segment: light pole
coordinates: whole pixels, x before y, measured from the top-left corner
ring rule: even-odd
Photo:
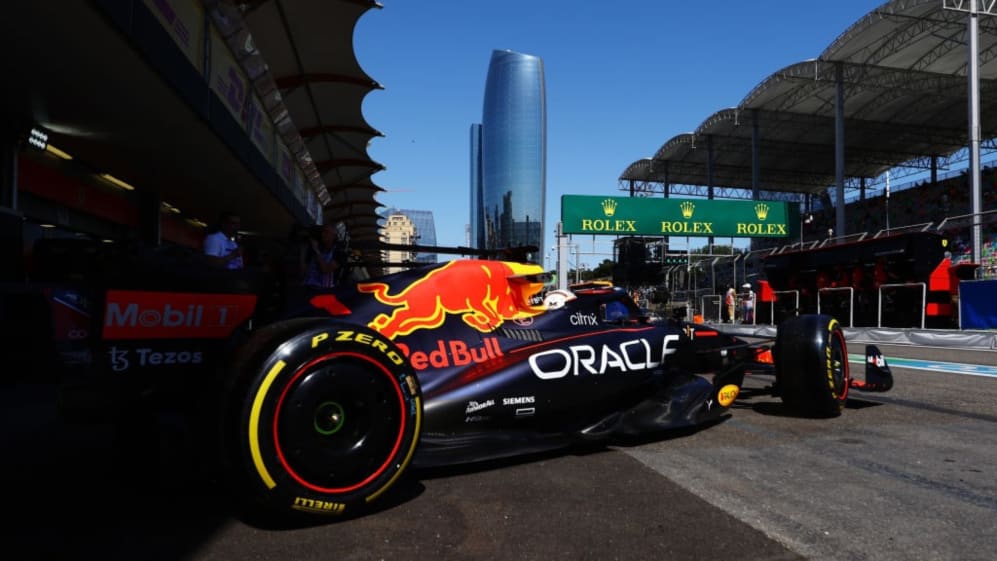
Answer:
[[[972,231],[972,254],[974,263],[981,263],[982,235],[981,213],[982,209],[982,191],[980,169],[980,134],[981,130],[979,78],[979,39],[978,20],[980,15],[991,16],[997,15],[997,6],[992,2],[979,2],[975,0],[964,2],[957,0],[943,0],[942,5],[943,9],[967,12],[967,27],[969,58],[966,74],[968,80],[969,100],[968,120],[969,128],[969,175],[971,190],[971,211],[973,216]]]
[[[580,256],[580,249],[578,244],[575,244],[574,249],[575,247],[575,261],[576,279],[576,283],[580,283],[580,271],[581,267]]]
[[[751,252],[750,250],[740,254],[742,266],[742,282],[748,282],[746,271],[747,262]]]
[[[813,214],[808,212],[801,216],[800,235],[800,244],[802,250],[802,245],[804,241],[804,226],[811,224],[814,220]]]
[[[886,232],[889,236],[890,228],[890,214],[889,210],[890,192],[890,179],[889,170],[886,173],[885,200],[886,226]]]

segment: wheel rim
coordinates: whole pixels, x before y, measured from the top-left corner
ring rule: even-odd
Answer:
[[[326,493],[345,493],[364,486],[388,470],[400,446],[406,429],[405,402],[399,386],[384,367],[362,355],[350,353],[337,353],[314,360],[298,369],[284,389],[275,411],[272,428],[276,450],[285,471],[301,484],[314,490]]]

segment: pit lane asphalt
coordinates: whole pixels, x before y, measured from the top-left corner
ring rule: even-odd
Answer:
[[[56,423],[51,387],[41,384],[5,384],[3,394],[5,511],[12,520],[3,527],[3,547],[17,559],[164,559],[409,560],[643,559],[842,560],[989,560],[997,556],[997,379],[895,368],[896,386],[887,394],[853,394],[843,417],[827,421],[786,417],[778,400],[758,392],[769,380],[750,377],[728,420],[696,433],[598,450],[541,456],[468,468],[415,472],[395,490],[394,501],[370,516],[312,527],[283,529],[258,527],[237,519],[214,489],[169,479],[184,466],[183,458],[165,457],[163,465],[123,481],[115,476],[108,430],[102,426],[69,426]],[[938,349],[880,347],[886,355],[997,365],[997,353]]]

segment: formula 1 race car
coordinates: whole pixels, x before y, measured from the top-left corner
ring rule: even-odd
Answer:
[[[852,380],[843,332],[835,318],[824,315],[799,316],[779,324],[776,337],[743,339],[712,326],[672,318],[651,322],[622,288],[596,284],[558,290],[550,288],[551,275],[535,264],[464,258],[296,297],[244,273],[190,267],[158,257],[151,264],[129,264],[86,284],[52,283],[44,291],[53,316],[57,355],[86,366],[86,374],[67,372],[60,405],[69,417],[81,420],[95,411],[111,411],[121,439],[159,450],[150,422],[164,423],[162,410],[179,411],[198,440],[190,455],[218,467],[218,477],[249,510],[274,518],[334,518],[360,514],[388,492],[408,469],[479,461],[709,425],[723,419],[738,396],[746,375],[774,375],[770,388],[790,410],[801,416],[831,417],[841,413],[850,389],[885,391],[893,384],[889,369],[874,346],[867,348],[866,380]]]
[[[889,369],[876,349],[868,349],[866,381],[851,379],[844,336],[836,319],[822,315],[801,316],[780,324],[775,340],[750,343],[708,326],[672,319],[654,324],[646,320],[624,290],[609,286],[543,292],[550,277],[537,266],[500,261],[458,260],[401,273],[312,297],[301,316],[321,309],[323,317],[299,317],[258,329],[238,352],[223,394],[222,422],[226,466],[239,495],[267,512],[298,512],[314,515],[348,515],[360,511],[387,492],[407,468],[470,462],[686,427],[705,426],[722,418],[738,396],[745,374],[766,372],[776,376],[773,387],[789,409],[803,416],[831,417],[841,413],[850,388],[884,392],[893,384]]]

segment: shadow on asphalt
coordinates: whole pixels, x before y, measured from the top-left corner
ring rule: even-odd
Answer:
[[[731,406],[731,410],[750,410],[761,415],[781,417],[800,417],[800,415],[787,408],[778,397],[774,396],[770,387],[759,388],[745,387],[741,391],[736,402]],[[844,407],[849,410],[858,410],[883,405],[883,403],[854,397],[855,392],[850,392]]]
[[[785,548],[671,482],[629,456],[603,446],[580,446],[545,453],[443,468],[410,470],[375,508],[362,515],[307,524],[279,525],[243,517],[222,491],[220,482],[187,477],[184,457],[166,446],[159,460],[143,468],[137,458],[124,458],[112,447],[113,431],[106,425],[69,426],[58,422],[48,388],[3,388],[0,421],[9,429],[0,434],[6,519],[0,538],[18,561],[48,560],[151,561],[203,561],[217,559],[292,559],[307,561],[338,558],[403,560],[415,558],[506,561],[529,559],[714,559],[736,548],[770,559],[800,559]],[[627,442],[628,446],[680,437],[696,431],[674,431]]]

